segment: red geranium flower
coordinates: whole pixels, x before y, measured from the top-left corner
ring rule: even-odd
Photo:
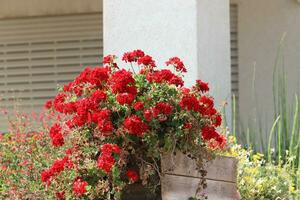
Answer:
[[[136,102],[133,106],[136,111],[142,110],[144,107],[144,106],[143,102]]]
[[[128,170],[127,170],[126,174],[127,176],[131,183],[132,182],[133,183],[138,181],[139,180],[139,176],[136,171],[130,169]]]
[[[88,187],[88,183],[85,181],[80,180],[82,179],[77,179],[73,184],[73,191],[76,195],[80,196],[86,193],[87,192],[86,187],[87,185]]]
[[[129,134],[135,135],[138,136],[142,136],[148,129],[148,125],[143,122],[142,121],[138,116],[134,115],[131,116],[126,118],[124,122],[124,127],[128,130]]]
[[[209,87],[207,82],[204,82],[200,80],[196,80],[196,86],[194,87],[197,91],[204,92],[208,92],[209,91]]]
[[[187,71],[182,61],[177,57],[173,57],[169,59],[166,63],[167,67],[169,65],[173,65],[175,67],[176,71],[181,72],[187,72]]]

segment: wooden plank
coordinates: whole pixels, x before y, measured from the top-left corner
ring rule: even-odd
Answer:
[[[162,180],[162,200],[188,200],[189,197],[194,197],[200,180],[199,178],[195,178],[182,176],[171,175],[165,174]],[[209,200],[235,200],[237,196],[237,189],[235,183],[225,182],[221,181],[207,180],[207,187],[204,192],[207,196]]]
[[[170,156],[172,155],[167,155],[163,157],[162,162],[162,171],[165,173],[193,177],[200,178],[201,176],[197,169],[195,161],[182,153],[176,151],[176,155]],[[207,170],[207,174],[206,179],[219,180],[236,183],[237,171],[237,161],[235,158],[227,157],[218,157],[213,160],[205,164],[205,169]]]

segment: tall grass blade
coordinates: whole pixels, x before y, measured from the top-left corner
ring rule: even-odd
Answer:
[[[278,152],[278,156],[277,160],[278,158],[278,163],[281,164],[282,153],[281,144],[282,140],[281,142],[282,137],[281,139],[282,135],[281,136],[282,125],[282,120],[279,120],[278,129],[278,139],[277,146]]]
[[[268,162],[271,162],[271,145],[273,136],[275,129],[275,128],[277,124],[280,119],[280,117],[279,115],[273,124],[272,127],[270,131],[269,137],[268,148]]]
[[[298,117],[299,111],[299,106],[298,95],[295,95],[295,102],[296,102],[294,115],[293,120],[293,125],[291,135],[289,150],[290,155],[294,155],[297,154],[297,150],[296,148],[296,153],[293,152],[294,142],[295,135],[297,124],[298,122],[299,124],[299,115]]]

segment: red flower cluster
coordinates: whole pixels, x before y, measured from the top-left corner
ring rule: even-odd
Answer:
[[[63,192],[56,192],[55,195],[55,200],[65,200],[65,192],[61,191]]]
[[[114,55],[108,55],[104,57],[103,60],[103,64],[106,65],[107,65],[113,68],[118,68],[118,67],[117,63],[114,62],[116,58],[116,56]]]
[[[136,115],[132,115],[132,116],[127,117],[124,122],[124,126],[125,128],[128,132],[130,134],[138,136],[143,136],[144,133],[148,130],[148,126],[137,116]]]
[[[135,62],[140,58],[145,56],[145,53],[141,50],[135,50],[131,52],[124,53],[122,60],[126,62]]]
[[[128,171],[127,169],[126,176],[128,177],[129,181],[133,183],[138,181],[139,180],[139,176],[136,171],[129,169]]]
[[[155,118],[157,118],[157,117],[159,114],[159,110],[155,109],[157,108],[153,108],[151,109],[146,109],[143,114],[144,118],[148,121],[150,121]]]
[[[160,114],[169,115],[172,113],[173,107],[168,103],[164,102],[160,102],[156,104],[155,109],[157,109]]]
[[[116,161],[114,157],[113,158],[113,154],[120,155],[121,151],[121,150],[118,145],[114,144],[104,144],[101,148],[101,154],[98,159],[97,164],[99,168],[103,170],[107,173],[110,173],[112,168],[114,165]]]
[[[141,57],[137,60],[138,64],[138,65],[142,65],[149,66],[151,68],[152,68],[156,67],[155,62],[152,58],[152,57],[148,55],[144,55],[146,56]]]
[[[223,148],[225,146],[226,142],[226,138],[222,135],[216,131],[215,127],[211,126],[204,126],[201,131],[202,135],[202,137],[205,141],[209,141],[211,142],[213,141],[216,147],[219,146],[217,147]],[[211,144],[213,144],[212,142]]]
[[[153,72],[148,74],[147,76],[147,80],[150,82],[160,83],[164,83],[173,84],[173,85],[182,87],[184,84],[182,78],[174,74],[169,70],[165,69],[156,71]]]
[[[112,75],[111,80],[111,86],[112,90],[116,95],[117,93],[117,101],[122,105],[126,104],[131,105],[134,100],[137,93],[137,90],[135,86],[134,87],[135,81],[133,77],[132,78],[132,73],[123,69],[123,70],[118,71]]]
[[[200,92],[205,93],[203,92],[207,92],[209,91],[209,87],[208,83],[204,82],[200,80],[196,80],[196,86],[195,84],[194,89]]]
[[[57,123],[53,125],[50,130],[50,137],[52,141],[53,146],[58,147],[64,145],[64,138],[62,134],[62,130],[60,126]]]
[[[53,176],[63,171],[66,167],[71,168],[73,167],[73,162],[67,156],[62,159],[56,160],[50,168],[45,170],[41,173],[41,178],[43,182],[48,182],[51,178]]]
[[[176,71],[181,72],[187,72],[186,68],[185,67],[183,62],[177,57],[173,57],[169,59],[166,63],[167,67],[169,65],[173,65]]]
[[[144,109],[144,105],[143,102],[136,102],[133,106],[133,108],[137,111]]]
[[[197,112],[200,111],[200,104],[197,98],[193,95],[186,95],[184,96],[183,96],[179,104],[182,109],[186,109],[188,110]]]
[[[74,191],[75,195],[80,196],[86,193],[87,191],[86,186],[88,186],[88,183],[85,181],[80,180],[82,179],[77,179],[73,184],[73,193]]]

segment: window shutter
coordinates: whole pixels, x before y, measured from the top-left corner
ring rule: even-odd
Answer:
[[[55,96],[57,92],[57,85],[62,85],[71,81],[86,66],[91,66],[100,65],[102,58],[102,52],[103,48],[102,39],[102,17],[101,13],[95,13],[91,14],[74,15],[45,17],[39,17],[16,19],[10,19],[0,20],[0,91],[1,99],[0,104],[1,108],[12,111],[16,105],[19,110],[25,112],[40,111],[43,106],[45,101]],[[4,116],[1,115],[0,124],[0,131],[2,131],[8,126]]]
[[[238,8],[236,4],[231,4],[230,7],[230,17],[231,45],[231,77],[232,95],[233,93],[236,97],[236,100],[238,100],[239,90],[238,84],[239,78],[238,57]]]

